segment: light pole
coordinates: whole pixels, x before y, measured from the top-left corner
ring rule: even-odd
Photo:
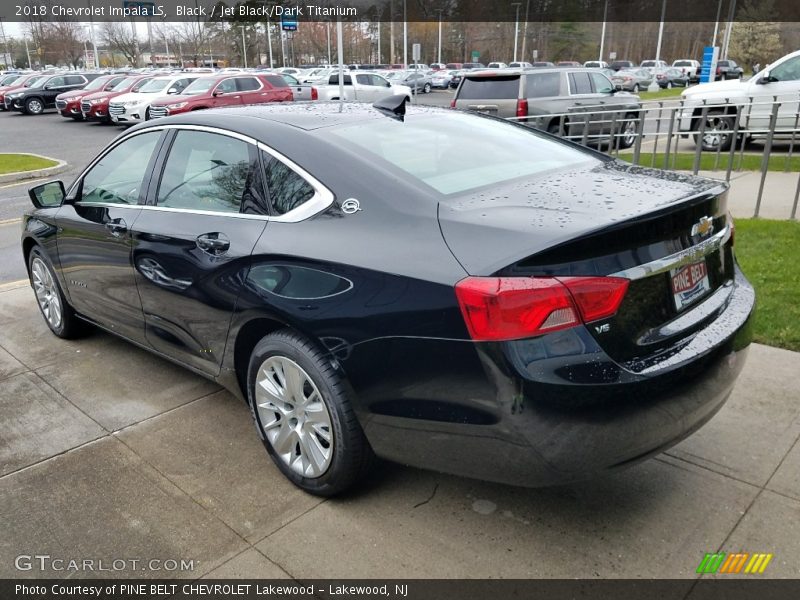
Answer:
[[[716,41],[718,32],[719,22],[720,17],[721,13],[722,0],[718,0],[718,8],[715,22],[714,31],[712,39],[712,47],[716,46]]]
[[[438,46],[437,61],[440,65],[442,62],[442,54],[441,56],[442,48],[442,16],[443,10],[438,8],[439,17],[438,30]]]
[[[528,27],[529,14],[529,10],[530,0],[526,0],[525,22],[524,23],[522,44],[521,55],[522,60],[525,61],[526,59],[526,46]]]
[[[25,43],[25,47],[28,64],[28,69],[32,69],[30,54],[29,50],[27,37],[24,38]]]
[[[661,17],[657,42],[657,46],[655,59],[657,65],[660,58],[660,53],[663,34],[664,23],[666,7],[666,0],[662,0],[662,6]],[[660,87],[657,82],[655,75],[648,87],[648,92],[655,92],[659,91]]]
[[[725,32],[723,46],[720,58],[724,60],[727,59],[730,40],[733,22],[735,14],[736,0],[731,0],[731,3],[728,17],[728,21]]]
[[[604,45],[606,32],[607,16],[608,0],[605,0],[604,7],[602,27],[601,36],[599,56],[598,61],[601,62],[603,61],[604,51]]]
[[[269,66],[270,70],[274,67],[272,46],[271,35],[271,25],[268,16],[267,21],[265,27],[267,35],[268,46]]]
[[[91,40],[93,48],[95,69],[99,69],[99,58],[97,46],[95,38],[94,24],[93,19],[91,15],[92,11],[92,4],[91,0],[89,0],[88,3],[90,10],[90,28]]]
[[[167,66],[171,68],[171,60],[169,48],[168,41],[166,33],[164,35],[165,46],[167,61]]]
[[[246,50],[245,31],[245,27],[247,26],[240,25],[239,28],[241,29],[242,33],[242,42],[243,58],[244,68],[247,68],[247,57]]]
[[[515,8],[516,15],[515,22],[515,32],[514,43],[513,58],[513,62],[517,62],[518,37],[519,31],[519,11],[521,6],[521,2],[514,2],[510,5]]]
[[[403,64],[403,68],[408,70],[407,43],[407,19],[406,0],[403,0]]]

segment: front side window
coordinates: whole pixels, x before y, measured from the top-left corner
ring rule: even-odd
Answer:
[[[600,93],[610,93],[614,91],[614,87],[611,81],[606,76],[601,73],[593,73],[595,72],[589,74],[594,86],[595,92]]]
[[[136,135],[118,145],[100,159],[84,177],[81,185],[80,202],[88,203],[137,204],[140,198],[151,158],[161,135],[159,130]]]
[[[236,84],[235,79],[230,78],[224,80],[219,83],[214,92],[221,93],[231,93],[236,91]]]
[[[777,81],[793,81],[800,80],[800,57],[795,57],[784,62],[771,70],[770,74],[773,79]]]
[[[246,142],[221,134],[193,131],[178,131],[171,147],[157,193],[157,205],[164,207],[221,212],[239,212],[247,185],[250,168],[249,146]]]
[[[311,199],[315,193],[314,188],[304,179],[287,165],[266,153],[262,152],[262,159],[265,166],[265,180],[268,190],[273,214],[282,215],[300,206]]]

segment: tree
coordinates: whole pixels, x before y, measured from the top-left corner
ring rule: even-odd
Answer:
[[[749,0],[743,4],[741,12],[737,12],[737,19],[732,28],[728,54],[747,67],[757,64],[765,65],[780,57],[784,53],[779,32],[779,24],[766,21],[774,11],[774,0]]]
[[[115,51],[121,53],[130,64],[135,67],[139,65],[140,54],[138,40],[134,31],[127,23],[119,22],[104,22],[101,27],[101,36],[104,41],[109,47],[112,53]]]

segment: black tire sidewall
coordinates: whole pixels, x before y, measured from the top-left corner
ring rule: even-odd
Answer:
[[[360,453],[364,449],[352,447],[358,443],[345,426],[349,404],[343,384],[333,368],[325,364],[322,353],[311,342],[289,330],[283,330],[267,336],[258,343],[251,354],[247,378],[247,399],[257,432],[269,455],[282,474],[299,487],[312,494],[326,496],[332,495],[349,486],[353,480],[353,461],[358,458],[352,453]],[[324,474],[317,478],[306,478],[291,470],[276,453],[267,439],[255,403],[254,392],[257,372],[263,361],[272,356],[283,356],[297,363],[311,378],[319,390],[331,418],[334,444],[332,461]]]

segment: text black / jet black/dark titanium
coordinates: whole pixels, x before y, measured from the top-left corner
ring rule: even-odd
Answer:
[[[24,217],[22,244],[38,303],[50,328],[60,337],[75,337],[89,321],[217,381],[249,402],[257,429],[276,464],[297,486],[316,494],[335,494],[362,478],[374,456],[450,473],[521,485],[542,485],[588,477],[633,463],[673,445],[705,423],[725,402],[741,369],[749,342],[754,293],[735,262],[733,223],[727,212],[727,186],[718,182],[632,166],[514,123],[450,110],[410,107],[404,115],[384,101],[380,109],[354,104],[256,106],[206,111],[162,119],[132,128],[103,151],[65,192],[59,181],[30,190],[36,208]]]

